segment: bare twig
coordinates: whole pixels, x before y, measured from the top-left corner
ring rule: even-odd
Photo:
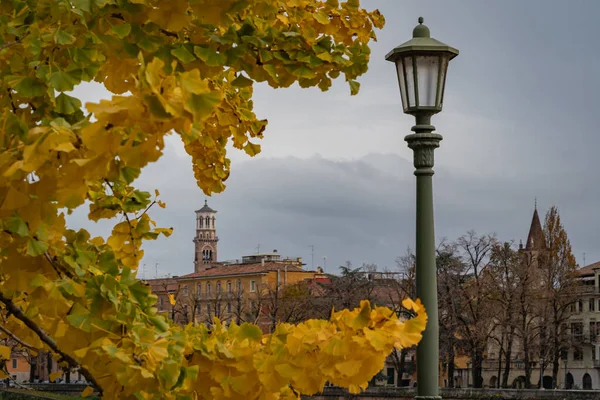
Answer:
[[[4,332],[5,334],[18,343],[22,346],[34,351],[39,352],[40,352],[40,350],[33,346],[25,342],[16,336],[16,335],[6,328],[4,326],[0,325],[0,331]]]
[[[7,310],[14,316],[25,324],[30,329],[53,351],[58,354],[73,368],[78,368],[86,379],[89,382],[102,394],[103,390],[94,377],[87,368],[82,365],[70,355],[61,350],[53,339],[40,327],[32,320],[28,317],[25,314],[12,300],[6,297],[0,292],[0,302],[4,303]]]
[[[65,268],[59,264],[55,262],[55,261],[50,255],[48,252],[45,252],[45,257],[51,265],[59,277],[62,273],[63,274],[70,278],[74,278],[74,275]]]

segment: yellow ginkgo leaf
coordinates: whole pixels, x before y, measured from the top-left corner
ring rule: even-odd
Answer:
[[[81,397],[85,398],[92,394],[94,391],[93,387],[87,386],[83,391],[81,394]]]
[[[50,382],[52,382],[61,377],[64,374],[61,372],[54,372],[50,374],[49,377]]]
[[[0,360],[6,360],[10,359],[11,354],[11,350],[9,347],[5,346],[0,346]]]

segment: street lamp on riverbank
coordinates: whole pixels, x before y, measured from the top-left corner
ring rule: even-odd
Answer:
[[[395,48],[386,55],[386,60],[395,62],[404,113],[416,117],[416,125],[411,129],[414,133],[405,137],[409,147],[413,150],[416,181],[416,274],[417,296],[424,303],[428,316],[428,323],[417,349],[417,398],[431,400],[439,397],[439,331],[437,293],[434,224],[432,179],[434,162],[434,150],[439,146],[442,136],[432,132],[436,129],[431,124],[431,117],[442,110],[446,73],[449,61],[458,55],[458,50],[430,37],[430,29],[422,23],[424,18],[420,17],[413,31],[413,39]]]

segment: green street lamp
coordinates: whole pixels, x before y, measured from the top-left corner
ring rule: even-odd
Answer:
[[[442,110],[446,74],[449,61],[458,55],[458,50],[431,38],[429,28],[422,24],[424,18],[420,17],[413,31],[413,39],[395,48],[386,55],[386,60],[395,62],[404,112],[416,117],[416,125],[411,128],[414,133],[405,137],[409,147],[413,150],[416,181],[416,276],[417,295],[425,306],[428,316],[427,326],[417,350],[417,399],[439,399],[439,329],[438,312],[432,181],[434,161],[434,150],[439,146],[442,136],[432,132],[436,129],[431,124],[431,117]]]

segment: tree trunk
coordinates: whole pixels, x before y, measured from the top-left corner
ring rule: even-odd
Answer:
[[[29,382],[32,384],[35,378],[37,366],[37,363],[39,355],[33,356],[32,357],[31,352],[29,356],[30,360],[30,373]]]
[[[512,349],[514,333],[515,328],[511,327],[510,333],[508,338],[507,347],[505,354],[505,365],[504,372],[502,378],[502,388],[508,388],[508,382],[511,366]]]
[[[454,388],[454,383],[455,361],[455,356],[454,345],[453,341],[450,341],[449,351],[448,352],[447,371],[447,375],[448,387],[453,388]]]
[[[483,354],[482,350],[480,348],[476,347],[472,353],[472,368],[473,388],[482,388],[483,386],[482,368]]]
[[[405,365],[406,352],[407,352],[406,348],[403,348],[400,352],[400,357],[398,369],[397,374],[397,386],[402,386],[402,378],[404,373]]]
[[[531,368],[529,356],[529,349],[528,342],[526,339],[524,342],[524,358],[525,380],[525,388],[530,388]]]
[[[504,332],[501,336],[499,352],[498,353],[498,377],[496,381],[496,387],[500,388],[501,379],[500,379],[502,371],[502,359],[504,352],[505,354],[504,347],[504,341],[505,337]]]
[[[52,372],[52,356],[50,352],[48,352],[47,355],[47,363],[48,379],[49,381],[49,376]]]

